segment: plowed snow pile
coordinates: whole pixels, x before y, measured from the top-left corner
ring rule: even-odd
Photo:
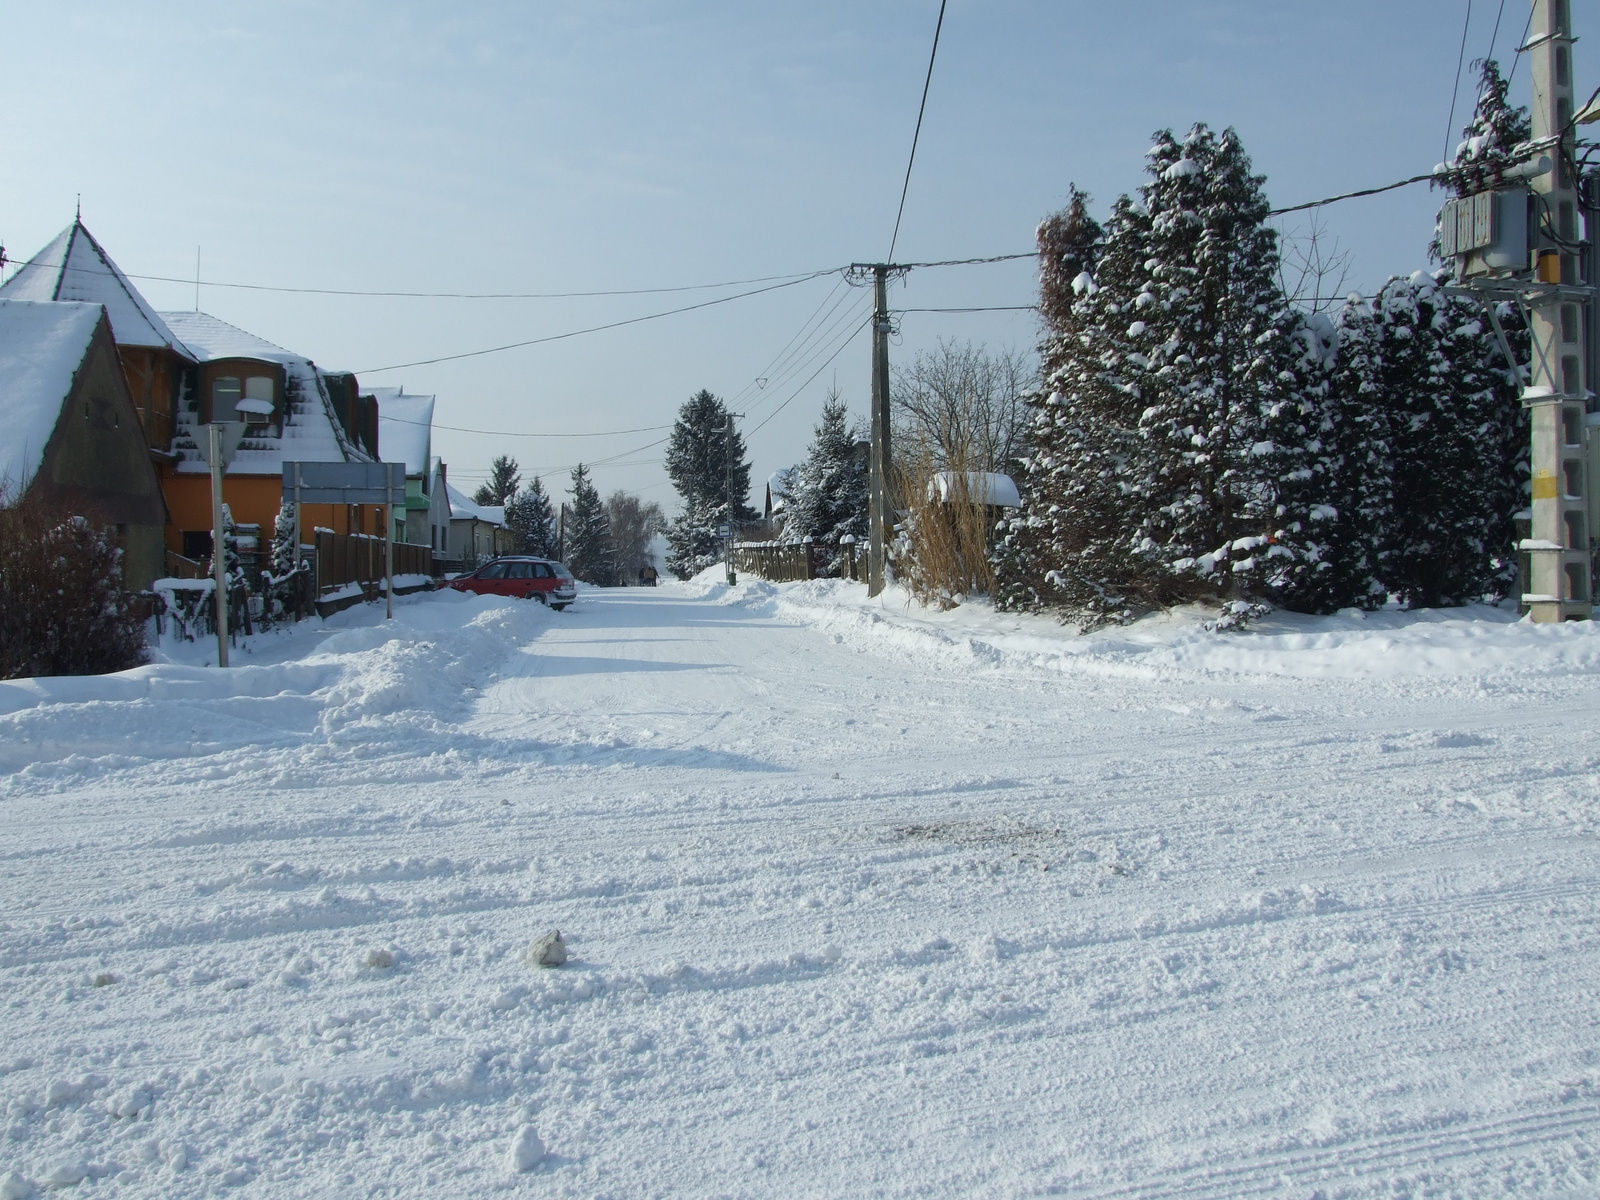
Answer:
[[[478,1196],[510,1189],[570,1196],[1583,1196],[1600,1189],[1600,751],[1600,628],[1530,626],[1494,609],[1270,619],[1248,634],[1213,634],[1190,612],[1078,638],[1049,621],[968,605],[941,615],[840,582],[726,587],[708,577],[685,585],[584,593],[571,611],[449,593],[404,598],[390,624],[373,605],[252,641],[226,673],[203,666],[203,647],[165,646],[157,664],[108,678],[0,682],[0,1106],[0,1200],[51,1190],[142,1196]],[[569,956],[559,968],[529,962],[535,940],[559,928]]]

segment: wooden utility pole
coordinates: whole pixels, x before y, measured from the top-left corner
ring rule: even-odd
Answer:
[[[903,275],[911,268],[890,263],[869,264],[858,263],[851,266],[847,279],[854,284],[863,284],[870,278],[874,289],[874,297],[871,384],[869,523],[867,583],[869,596],[878,596],[886,585],[886,550],[893,533],[893,513],[890,495],[892,465],[888,341],[892,329],[887,306],[887,285],[890,278]]]

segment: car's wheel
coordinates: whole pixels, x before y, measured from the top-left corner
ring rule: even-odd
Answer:
[[[549,605],[555,611],[563,611],[569,606],[565,603],[557,603]]]

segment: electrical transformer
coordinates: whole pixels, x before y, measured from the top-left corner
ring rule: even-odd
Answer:
[[[1460,278],[1528,270],[1530,261],[1529,224],[1530,192],[1520,189],[1481,192],[1446,202],[1440,216],[1439,233],[1441,257],[1461,259]]]

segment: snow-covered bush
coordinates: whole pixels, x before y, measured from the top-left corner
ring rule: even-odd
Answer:
[[[126,669],[145,662],[145,621],[137,599],[124,585],[121,549],[104,533],[79,516],[50,511],[37,503],[25,502],[0,508],[0,678],[104,673]]]

